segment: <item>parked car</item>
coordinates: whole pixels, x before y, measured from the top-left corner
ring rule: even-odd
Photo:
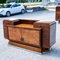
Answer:
[[[24,13],[25,12],[25,8],[24,8],[23,4],[14,3],[11,3],[4,5],[4,8],[0,8],[0,15],[6,16],[4,15],[9,16],[12,14],[21,13],[19,12]]]

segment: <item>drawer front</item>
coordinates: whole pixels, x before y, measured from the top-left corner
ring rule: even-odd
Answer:
[[[24,41],[24,43],[34,46],[36,46],[40,47],[41,45],[41,39],[40,41],[41,36],[40,35],[40,31],[36,30],[26,29],[22,29],[22,37]]]
[[[16,28],[12,27],[8,27],[9,39],[15,41],[19,41],[21,38],[20,29],[15,27]]]

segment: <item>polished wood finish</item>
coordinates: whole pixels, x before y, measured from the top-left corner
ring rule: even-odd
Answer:
[[[52,21],[54,22],[49,21],[51,22],[47,21],[37,21],[39,22],[35,22],[34,25],[35,28],[42,28],[42,45],[43,43],[42,48],[49,48],[53,45],[55,44],[56,40],[55,41],[56,37],[56,22]],[[53,39],[53,37],[54,37],[54,38]]]
[[[21,42],[27,44],[28,44],[39,47],[41,46],[40,43],[41,45],[40,39],[41,41],[41,35],[40,37],[41,33],[41,28],[39,29],[27,28],[21,28],[19,27],[20,28],[16,27],[12,26],[14,27],[8,26],[8,29],[9,33],[8,31],[9,39],[10,40]],[[33,42],[34,42],[34,43],[33,44]]]
[[[4,37],[8,39],[10,42],[9,43],[17,46],[21,46],[21,47],[29,49],[35,51],[41,52],[45,52],[49,51],[50,47],[54,45],[56,41],[55,40],[56,35],[55,37],[56,33],[56,22],[52,21],[54,22],[49,21],[51,22],[47,21],[49,22],[45,21],[47,22],[43,21],[44,22],[39,21],[35,20],[37,21],[33,20],[29,20],[19,19],[17,20],[10,21],[8,20],[4,20],[3,23],[4,33]]]
[[[7,27],[9,25],[16,25],[22,23],[28,24],[32,24],[37,21],[33,20],[28,20],[22,19],[10,20],[6,20],[6,18],[3,22],[4,35],[4,36],[7,40],[8,36],[8,32]]]
[[[10,41],[9,40],[9,44],[17,46],[23,48],[31,50],[37,52],[43,53],[44,52],[48,52],[49,51],[48,47],[47,49],[42,49],[35,47],[23,44],[20,43],[20,44]]]
[[[33,51],[39,52],[43,51],[39,48],[38,48],[31,46],[23,44],[21,44],[15,43],[11,41],[8,43],[16,46],[25,48]]]
[[[60,6],[57,6],[56,9],[56,19],[60,24]]]

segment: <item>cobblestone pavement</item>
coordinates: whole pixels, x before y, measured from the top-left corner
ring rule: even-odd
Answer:
[[[3,33],[3,23],[2,23],[4,19],[13,19],[11,18],[15,19],[13,18],[17,19],[15,18],[27,19],[31,19],[44,20],[51,20],[55,21],[55,12],[51,11],[40,11],[36,12],[30,13],[21,14],[9,17],[0,17],[0,60],[60,60],[60,32],[59,34],[60,30],[60,24],[58,24],[58,21],[56,27],[57,27],[56,30],[56,42],[54,46],[52,46],[49,52],[41,54],[42,53],[35,52],[22,48],[14,46],[8,44],[8,40],[4,38]]]

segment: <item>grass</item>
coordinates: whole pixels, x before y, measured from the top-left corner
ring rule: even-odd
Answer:
[[[43,2],[34,2],[32,3],[23,3],[24,6],[29,6],[27,7],[32,6],[43,4],[41,3]],[[0,8],[4,8],[4,4],[0,4]],[[42,9],[44,10],[48,10],[48,9],[43,7]]]
[[[35,2],[31,3],[23,3],[24,6],[32,6],[42,4],[42,2]],[[0,4],[0,8],[3,8],[4,6],[4,4]]]
[[[31,3],[23,3],[24,6],[32,6],[42,4],[42,2],[35,2]],[[0,4],[0,8],[3,8],[4,6],[4,4]]]
[[[22,3],[26,6],[32,6],[42,4],[42,2],[35,2],[31,3]]]

